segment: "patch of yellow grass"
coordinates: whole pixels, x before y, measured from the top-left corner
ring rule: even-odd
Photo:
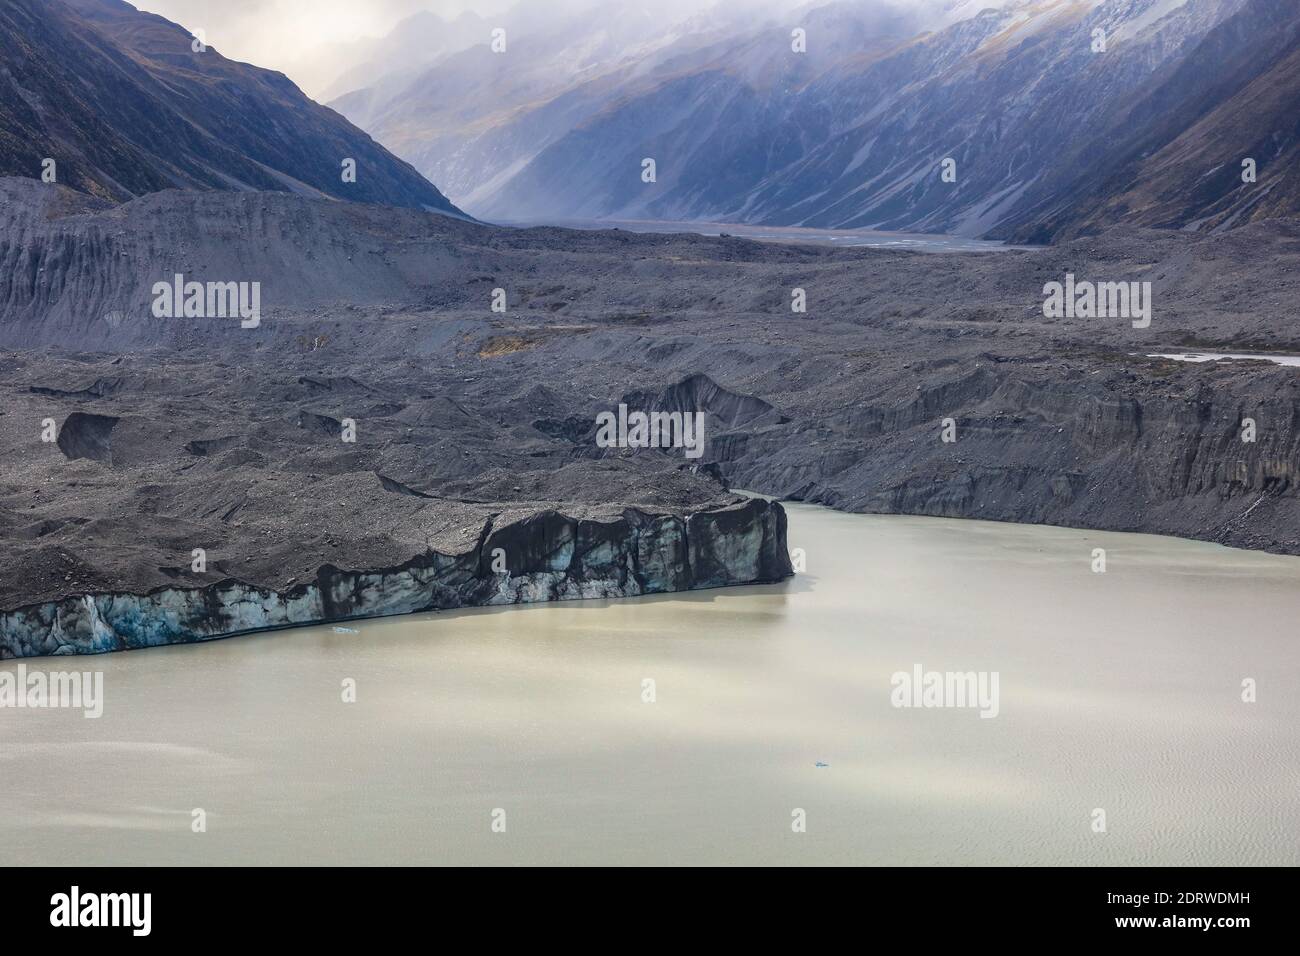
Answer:
[[[538,343],[538,339],[534,337],[515,335],[504,335],[502,336],[494,336],[484,341],[477,352],[478,357],[482,359],[497,357],[523,351],[535,347]]]

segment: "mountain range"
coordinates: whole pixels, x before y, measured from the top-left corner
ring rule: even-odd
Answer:
[[[375,80],[332,101],[333,106],[405,157],[475,215],[502,221],[605,219],[693,220],[937,232],[1041,242],[1095,231],[1116,222],[1209,229],[1297,213],[1300,195],[1287,174],[1296,140],[1300,6],[1292,0],[968,0],[919,7],[883,0],[841,0],[788,13],[695,17],[684,11],[630,13],[615,19],[576,12],[514,27],[531,5],[493,21],[463,18],[437,31],[428,15],[399,27],[384,45],[387,54],[348,74]],[[512,44],[501,54],[490,49],[490,27],[503,23]],[[1258,181],[1242,182],[1241,160],[1255,159]],[[406,35],[442,38],[393,52]],[[645,158],[656,161],[655,182],[640,178]],[[954,161],[955,182],[942,177],[943,160]],[[796,52],[795,29],[803,31],[806,52]]]
[[[40,177],[52,158],[54,180],[90,195],[118,202],[167,188],[276,191],[410,207],[463,216],[426,178],[335,112],[310,100],[285,75],[229,60],[178,25],[117,0],[5,0],[0,6],[0,176]],[[343,163],[355,160],[355,182],[345,182]]]
[[[1213,231],[1300,213],[1300,179],[1293,177],[1300,127],[1300,6],[1289,0],[842,0],[792,10],[779,0],[702,7],[686,0],[620,7],[617,16],[588,0],[553,7],[524,2],[501,16],[416,14],[383,38],[362,40],[340,54],[331,107],[316,104],[285,75],[228,59],[180,26],[116,0],[8,0],[0,9],[0,175],[39,177],[53,159],[58,183],[115,203],[168,188],[277,191],[431,210],[504,222],[641,219],[931,232],[1042,243],[1098,232],[1118,223]],[[355,182],[342,174],[348,159],[355,161]]]

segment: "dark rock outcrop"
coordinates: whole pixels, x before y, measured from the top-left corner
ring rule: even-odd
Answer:
[[[120,420],[116,417],[74,412],[67,417],[57,434],[57,445],[68,459],[84,458],[111,464],[112,460],[111,438],[113,430]]]
[[[731,585],[776,582],[792,574],[785,539],[785,516],[781,506],[759,499],[687,515],[655,514],[629,509],[613,520],[584,520],[551,510],[501,525],[488,521],[472,549],[455,555],[432,550],[394,567],[352,570],[324,564],[313,579],[280,592],[228,578],[202,588],[165,587],[143,594],[121,593],[84,594],[0,612],[0,658],[96,653],[212,639],[255,630],[434,610],[572,599],[626,597]]]

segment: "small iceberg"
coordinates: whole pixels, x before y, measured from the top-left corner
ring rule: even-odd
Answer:
[[[360,632],[355,629],[339,626],[335,626],[331,629],[336,633],[345,634],[355,634]]]

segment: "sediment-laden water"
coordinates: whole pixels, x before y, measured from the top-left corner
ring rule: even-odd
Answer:
[[[1284,366],[1300,366],[1300,356],[1294,355],[1258,353],[1179,352],[1173,353],[1152,353],[1147,357],[1171,359],[1178,361],[1197,363],[1224,361],[1265,361]]]
[[[790,544],[806,553],[806,571],[786,584],[644,599],[479,610],[351,623],[356,634],[320,627],[106,656],[4,662],[0,670],[103,670],[104,714],[95,720],[71,710],[0,709],[0,863],[493,863],[1298,864],[1300,821],[1300,560],[1167,538],[937,519],[851,515],[791,505]],[[985,720],[975,708],[894,708],[891,676],[922,669],[998,674],[998,716]],[[1242,702],[1242,680],[1257,681],[1257,702]],[[206,832],[193,833],[194,810],[206,812]],[[1105,549],[1106,572],[1094,573],[1095,548]],[[807,832],[792,832],[795,810],[804,810]],[[1105,810],[1106,833],[1094,832],[1095,809]],[[343,702],[346,681],[354,682],[356,702]]]

